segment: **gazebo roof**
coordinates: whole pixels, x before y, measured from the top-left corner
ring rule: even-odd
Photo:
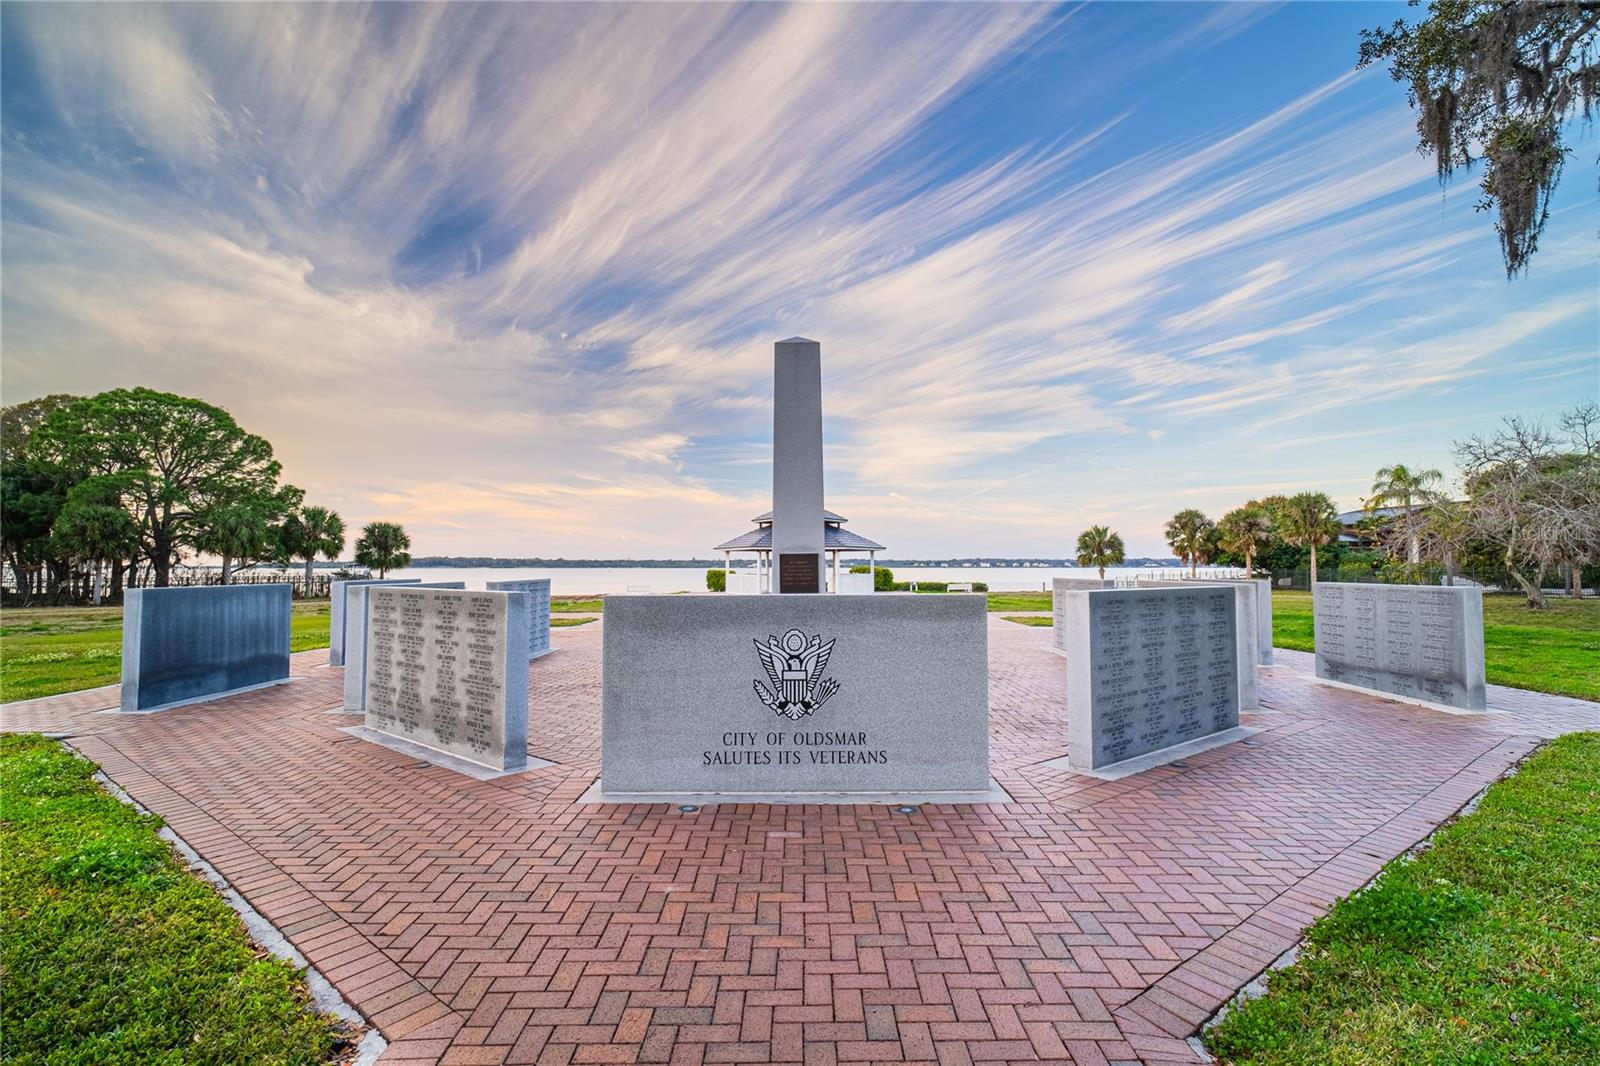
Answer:
[[[825,509],[823,512],[823,519],[825,523],[830,522],[834,522],[843,523],[847,521],[844,517]],[[751,522],[760,523],[766,522],[769,523],[773,520],[773,512],[769,510],[753,518]]]
[[[853,551],[878,551],[885,550],[883,546],[847,530],[834,526],[824,525],[824,550]],[[751,550],[756,551],[770,551],[772,534],[770,526],[753,529],[735,538],[717,546],[715,550],[724,551]]]

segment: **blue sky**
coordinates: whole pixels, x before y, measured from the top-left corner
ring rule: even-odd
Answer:
[[[141,384],[209,399],[273,442],[291,480],[356,524],[380,518],[406,523],[418,554],[701,556],[768,506],[771,341],[798,333],[823,342],[829,505],[899,556],[1068,554],[1079,529],[1109,522],[1138,554],[1166,554],[1160,527],[1181,506],[1220,512],[1259,494],[1317,488],[1355,507],[1377,467],[1395,462],[1452,468],[1449,443],[1513,413],[1545,417],[1600,392],[1592,133],[1582,131],[1531,274],[1508,284],[1472,178],[1441,192],[1416,142],[1403,91],[1383,71],[1353,72],[1358,30],[1404,14],[1403,5],[713,5],[118,6],[4,6],[0,301],[4,401]]]

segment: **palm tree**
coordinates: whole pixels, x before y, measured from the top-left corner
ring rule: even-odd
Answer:
[[[1317,579],[1317,548],[1334,540],[1342,531],[1335,506],[1326,494],[1318,492],[1303,492],[1289,498],[1282,504],[1276,517],[1279,534],[1286,543],[1298,547],[1310,547],[1311,583],[1314,589]]]
[[[1382,507],[1393,506],[1401,508],[1403,513],[1396,518],[1408,544],[1408,562],[1414,565],[1420,562],[1420,511],[1423,506],[1432,504],[1439,498],[1438,487],[1443,481],[1443,474],[1437,469],[1413,469],[1397,464],[1379,469],[1375,475],[1371,496],[1365,502],[1366,511],[1373,512]]]
[[[1105,526],[1093,526],[1079,534],[1077,541],[1077,553],[1076,560],[1079,566],[1093,566],[1098,568],[1100,580],[1104,580],[1106,566],[1120,564],[1125,558],[1124,544],[1120,536]]]
[[[81,481],[70,490],[51,530],[51,539],[56,548],[71,557],[91,563],[92,603],[97,606],[101,603],[101,569],[104,562],[124,558],[138,547],[138,526],[123,504],[121,479],[110,476],[95,476]]]
[[[263,508],[250,502],[233,502],[206,509],[198,516],[201,527],[193,539],[195,548],[221,557],[221,584],[228,585],[234,561],[242,564],[261,558],[271,550],[272,532],[268,516]]]
[[[1244,556],[1247,575],[1253,573],[1255,553],[1270,544],[1273,532],[1273,523],[1267,510],[1259,505],[1247,504],[1224,515],[1218,524],[1222,547],[1231,554]]]
[[[410,538],[399,524],[388,522],[373,522],[365,526],[355,545],[355,559],[357,563],[379,572],[380,579],[384,577],[388,569],[403,568],[409,564]]]
[[[318,506],[308,506],[290,517],[285,523],[283,531],[284,548],[289,559],[305,559],[305,594],[308,598],[312,592],[314,561],[319,554],[332,562],[343,552],[346,539],[345,523],[337,512]]]
[[[1206,552],[1208,538],[1215,525],[1203,512],[1191,508],[1178,512],[1165,526],[1166,541],[1175,553],[1191,566],[1191,578],[1195,575],[1197,563]]]

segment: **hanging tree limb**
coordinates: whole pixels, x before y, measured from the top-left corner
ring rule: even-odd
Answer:
[[[1600,32],[1600,3],[1575,0],[1432,0],[1427,18],[1411,26],[1403,20],[1361,33],[1360,67],[1387,60],[1392,78],[1408,85],[1410,102],[1418,112],[1419,151],[1433,156],[1442,182],[1482,161],[1484,166],[1478,210],[1496,211],[1496,226],[1508,279],[1526,270],[1548,218],[1548,205],[1570,150],[1563,144],[1563,125],[1577,115],[1589,120],[1600,97],[1600,64],[1596,56]]]

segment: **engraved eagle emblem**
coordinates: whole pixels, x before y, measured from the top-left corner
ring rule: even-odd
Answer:
[[[838,680],[821,678],[834,645],[833,639],[823,643],[820,636],[808,637],[798,629],[789,629],[781,638],[770,636],[764,645],[759,639],[752,641],[772,685],[770,690],[758,679],[753,682],[756,694],[769,709],[791,720],[798,720],[813,713],[839,689]]]

